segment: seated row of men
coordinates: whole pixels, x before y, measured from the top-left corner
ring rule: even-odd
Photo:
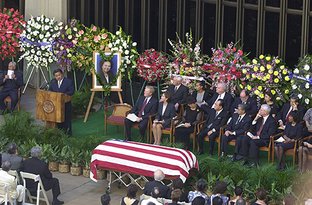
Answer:
[[[204,140],[208,136],[210,145],[209,154],[213,155],[215,140],[219,135],[221,127],[226,125],[224,134],[221,139],[222,146],[221,147],[223,155],[228,153],[227,145],[229,141],[236,140],[236,146],[233,160],[239,160],[243,158],[247,161],[248,157],[252,162],[252,165],[258,164],[259,147],[268,146],[271,137],[277,133],[284,130],[284,138],[287,143],[277,144],[284,149],[293,148],[293,140],[301,138],[304,136],[312,135],[311,119],[306,121],[306,126],[300,123],[303,119],[305,112],[305,108],[300,104],[298,96],[294,94],[290,96],[290,100],[283,105],[281,109],[274,101],[274,97],[270,91],[267,92],[260,108],[258,108],[256,99],[250,96],[249,92],[245,90],[241,91],[239,96],[234,98],[231,94],[226,92],[226,84],[222,83],[217,83],[216,90],[213,94],[204,89],[204,83],[199,81],[196,85],[196,91],[190,95],[187,87],[183,85],[181,77],[174,77],[173,83],[161,97],[160,101],[153,97],[154,88],[151,85],[146,87],[144,93],[130,112],[135,114],[139,117],[136,122],[125,118],[125,140],[131,140],[131,128],[133,124],[138,123],[141,137],[143,137],[147,128],[149,116],[156,114],[155,119],[151,128],[154,136],[154,144],[160,144],[161,138],[162,130],[170,128],[172,119],[174,119],[183,105],[187,105],[174,133],[175,139],[182,141],[187,149],[189,148],[189,136],[194,130],[199,122],[203,119],[205,122],[198,132],[197,138],[199,149],[199,154],[204,154]],[[278,154],[281,165],[283,169],[283,157]]]
[[[2,170],[0,170],[0,182],[5,183],[10,185],[10,196],[17,201],[17,204],[22,204],[23,196],[25,194],[23,191],[22,182],[15,177],[10,175],[9,171],[13,170],[17,171],[18,176],[20,171],[40,175],[43,185],[44,190],[52,190],[53,200],[51,205],[60,205],[65,203],[57,198],[60,194],[59,180],[53,177],[51,172],[49,171],[47,163],[41,160],[40,157],[42,152],[40,147],[33,147],[31,150],[31,158],[27,159],[23,161],[22,157],[18,156],[18,150],[16,144],[10,143],[8,147],[7,153],[0,154],[0,165],[2,163]],[[37,184],[34,180],[26,179],[26,188],[30,191],[31,195],[36,196],[37,194]]]

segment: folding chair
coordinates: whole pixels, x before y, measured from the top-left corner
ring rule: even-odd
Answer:
[[[45,201],[47,205],[50,205],[49,201],[47,197],[47,195],[44,189],[43,184],[41,180],[40,175],[37,175],[29,173],[24,172],[20,172],[21,176],[23,180],[24,186],[26,190],[25,191],[25,195],[27,194],[27,196],[32,204],[34,198],[36,201],[36,205],[39,205],[39,201]],[[26,179],[35,180],[33,181],[38,182],[37,187],[37,194],[36,196],[32,196],[29,191],[26,187],[27,187],[26,183]],[[24,196],[23,200],[23,204],[25,204],[25,196]],[[39,196],[42,192],[43,198]]]
[[[4,205],[8,205],[8,201],[11,205],[15,204],[13,202],[13,200],[10,195],[10,185],[6,183],[0,182],[0,203],[1,205],[4,201]]]

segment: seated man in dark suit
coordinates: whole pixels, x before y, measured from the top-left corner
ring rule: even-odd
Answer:
[[[214,109],[211,109],[206,120],[206,122],[203,126],[202,130],[201,131],[197,136],[199,148],[199,154],[203,154],[204,140],[204,139],[207,135],[209,138],[210,148],[210,152],[209,150],[210,155],[213,155],[214,144],[215,139],[219,136],[220,128],[226,124],[228,117],[228,111],[227,111],[223,108],[224,106],[224,102],[221,98],[215,102]]]
[[[269,146],[270,137],[276,133],[276,129],[277,127],[275,119],[270,115],[271,108],[268,104],[263,104],[260,109],[258,113],[252,122],[252,125],[250,130],[246,135],[240,136],[237,138],[235,150],[235,154],[239,154],[245,158],[245,163],[243,164],[248,164],[248,156],[250,161],[252,161],[251,166],[255,166],[259,164],[259,147],[265,146]]]
[[[51,80],[49,87],[49,90],[55,92],[63,93],[67,95],[72,96],[73,95],[75,90],[73,82],[71,79],[64,77],[63,71],[61,69],[57,69],[53,71],[53,73],[55,78]],[[63,123],[58,123],[58,128],[64,130],[65,134],[72,135],[72,126],[71,122],[72,106],[71,101],[70,101],[66,103],[65,104],[65,119]]]
[[[224,135],[221,138],[221,156],[225,156],[227,155],[227,151],[228,143],[233,140],[238,136],[244,135],[247,130],[249,129],[251,123],[251,119],[248,114],[247,116],[246,109],[247,105],[245,104],[239,104],[237,107],[237,111],[233,115],[228,125],[226,126]]]
[[[7,153],[3,153],[2,156],[2,161],[9,161],[11,164],[11,170],[20,170],[21,165],[23,160],[23,158],[17,155],[17,145],[14,143],[10,143],[8,146]]]
[[[217,100],[222,99],[224,103],[224,107],[223,108],[224,110],[229,112],[233,101],[232,95],[226,92],[226,87],[227,87],[225,83],[218,83],[216,87],[216,91],[207,103],[207,105],[202,105],[201,108],[206,114],[208,114],[210,109],[213,109]]]
[[[16,70],[16,63],[14,62],[10,62],[8,66],[8,70],[3,73],[0,77],[0,83],[3,87],[3,88],[0,92],[0,112],[1,114],[6,110],[6,106],[4,101],[7,96],[10,96],[11,100],[11,106],[10,111],[12,112],[15,108],[18,101],[18,90],[23,84],[23,78],[22,73]]]
[[[257,113],[258,109],[256,99],[250,96],[250,93],[246,90],[242,90],[240,94],[240,96],[235,98],[231,108],[231,115],[232,115],[237,112],[236,111],[239,104],[243,104],[246,105],[246,114],[251,117],[254,118]]]
[[[165,177],[165,175],[162,170],[159,170],[159,169],[154,172],[154,181],[150,181],[146,183],[144,188],[143,193],[146,195],[151,196],[152,193],[154,188],[157,187],[158,187],[160,192],[160,196],[158,197],[166,198],[170,198],[169,194],[171,193],[170,190],[170,188],[162,183],[162,181]]]
[[[53,178],[52,174],[48,168],[48,165],[43,161],[39,159],[41,155],[41,151],[42,152],[40,147],[33,147],[31,150],[31,158],[28,159],[23,162],[21,171],[38,175],[40,175],[41,181],[42,179],[43,186],[46,191],[52,189],[52,193],[53,197],[52,205],[59,205],[64,204],[64,202],[57,199],[60,194],[60,190],[59,181],[57,178]],[[28,190],[29,190],[32,195],[36,196],[37,190],[37,183],[33,181],[35,180],[30,180],[26,179],[26,185]]]
[[[154,87],[150,86],[146,86],[145,90],[144,91],[144,96],[140,96],[139,100],[131,110],[132,111],[129,112],[134,114],[138,117],[136,122],[134,122],[126,118],[124,122],[125,124],[125,139],[127,140],[131,140],[131,128],[135,123],[139,123],[139,131],[142,139],[144,139],[144,136],[147,128],[149,116],[150,116],[156,113],[157,111],[158,102],[156,98],[153,97],[154,89]]]
[[[171,98],[170,97],[171,104],[172,102],[175,106],[176,110],[178,109],[179,105],[182,105],[186,103],[186,97],[188,96],[189,92],[189,91],[188,87],[187,87],[182,84],[183,78],[179,76],[175,76],[172,81],[172,85],[170,85],[167,89],[167,90],[170,94]]]
[[[290,112],[293,111],[297,111],[297,113],[299,118],[299,122],[303,120],[303,117],[305,112],[305,108],[299,103],[299,99],[298,95],[294,94],[293,93],[290,97],[290,98],[289,102],[285,103],[280,111],[277,115],[278,125],[279,123],[279,128],[284,129],[286,124],[288,121],[288,117]]]

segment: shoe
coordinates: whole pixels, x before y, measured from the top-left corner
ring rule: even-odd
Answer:
[[[231,159],[232,162],[238,161],[236,157],[237,156],[233,156]]]
[[[240,155],[237,155],[236,158],[237,161],[239,161],[243,159],[244,159],[244,157]]]
[[[247,161],[246,159],[243,163],[244,166],[249,165],[248,159]]]
[[[60,205],[64,204],[64,201],[61,201],[57,199],[55,200],[53,200],[52,205]]]

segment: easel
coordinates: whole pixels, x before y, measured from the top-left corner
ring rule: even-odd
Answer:
[[[26,90],[26,88],[27,88],[33,73],[36,68],[36,71],[35,71],[37,74],[37,83],[39,87],[39,89],[42,85],[39,86],[39,80],[40,82],[39,77],[39,76],[41,72],[42,77],[43,75],[44,81],[47,85],[48,83],[48,82],[42,69],[42,67],[36,67],[32,66],[32,69],[31,67],[30,73],[28,77],[24,88],[22,92],[24,94]],[[40,71],[40,73],[38,72]]]
[[[103,92],[103,90],[102,89],[94,88],[95,89],[91,89],[91,93],[92,91],[91,95],[87,109],[84,120],[84,122],[86,122],[88,118],[91,108],[94,98],[95,94],[95,92],[99,92],[99,91]],[[123,102],[121,93],[122,91],[122,89],[116,89],[112,88],[111,91],[112,92],[117,92],[118,94],[119,100],[122,105]]]

